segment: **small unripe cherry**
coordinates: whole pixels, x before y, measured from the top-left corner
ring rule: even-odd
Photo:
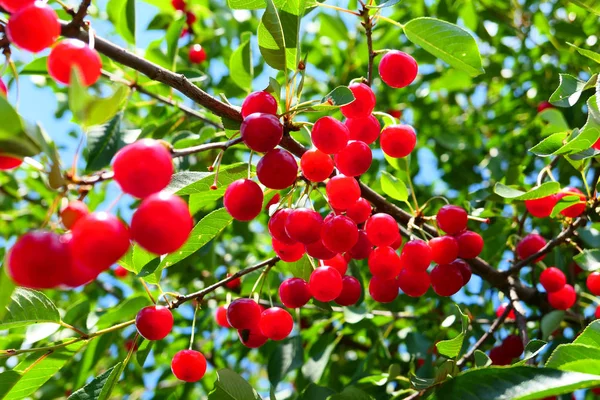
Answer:
[[[35,53],[39,52],[51,46],[61,33],[61,27],[56,12],[44,2],[40,1],[34,3],[20,9],[10,16],[5,28],[9,41],[22,49]]]
[[[374,246],[390,246],[400,235],[400,233],[398,225],[394,218],[387,214],[383,213],[377,213],[370,217],[365,224],[365,230],[371,242]]]
[[[419,297],[424,295],[428,290],[430,286],[430,277],[427,271],[404,268],[399,272],[397,279],[397,283],[400,290],[411,297]]]
[[[554,207],[557,203],[559,198],[554,194],[549,196],[537,199],[525,200],[525,204],[526,208],[531,215],[538,218],[545,218],[551,215],[552,211]]]
[[[277,255],[282,261],[289,262],[295,262],[301,259],[305,252],[305,246],[301,243],[287,244],[276,239],[277,238],[272,238],[272,245],[273,249]]]
[[[377,247],[371,252],[368,260],[368,264],[371,274],[386,280],[392,279],[398,275],[402,268],[399,257],[395,250],[387,246]]]
[[[360,298],[362,291],[362,287],[359,281],[355,277],[349,276],[342,276],[342,291],[338,297],[334,300],[338,305],[345,306],[350,306],[356,304]]]
[[[586,285],[591,294],[595,295],[596,296],[600,296],[600,272],[593,272],[587,277],[586,284]]]
[[[342,175],[336,175],[327,182],[326,191],[331,206],[337,210],[344,211],[356,203],[360,197],[361,193],[360,187],[355,178]]]
[[[345,257],[340,254],[337,254],[337,255],[327,260],[324,260],[324,265],[330,266],[334,268],[343,276],[346,274],[348,267],[348,262],[345,258]]]
[[[249,179],[244,178],[235,181],[228,186],[224,195],[224,206],[228,213],[235,219],[241,221],[249,221],[257,217],[261,213],[264,195],[262,190],[257,183]]]
[[[4,170],[4,171],[13,169],[18,167],[22,164],[23,160],[19,158],[14,157],[4,154],[0,154],[0,170]]]
[[[447,234],[453,235],[465,230],[468,222],[468,213],[461,207],[453,205],[446,205],[441,207],[437,214],[436,219],[438,227]]]
[[[369,292],[372,298],[376,301],[380,303],[389,303],[395,300],[398,295],[398,288],[397,283],[395,279],[384,279],[377,276],[373,276],[369,283]]]
[[[380,140],[380,145],[383,152],[390,157],[395,158],[403,158],[409,155],[415,148],[417,139],[415,131],[411,126],[402,124],[398,125],[388,125],[381,131]]]
[[[74,226],[77,221],[89,214],[88,207],[82,201],[76,200],[68,203],[68,204],[61,212],[61,220],[66,229],[70,229]]]
[[[283,127],[278,118],[272,114],[260,113],[253,113],[244,118],[240,128],[241,137],[248,148],[256,152],[265,153],[274,149],[280,142],[283,136]]]
[[[148,340],[160,340],[165,338],[170,333],[173,326],[173,316],[170,310],[166,307],[157,305],[145,307],[137,313],[135,324],[139,334]]]
[[[450,264],[455,266],[459,268],[460,271],[463,278],[463,286],[467,284],[470,280],[472,276],[472,272],[471,268],[467,262],[461,259],[457,259],[450,263]]]
[[[540,283],[548,293],[557,291],[561,289],[566,283],[566,277],[563,272],[559,269],[555,267],[549,267],[543,271],[540,275],[539,280]]]
[[[330,250],[325,247],[321,239],[320,239],[306,245],[306,253],[310,256],[317,259],[322,260],[327,260],[333,258],[337,253]]]
[[[263,113],[275,115],[278,107],[276,99],[270,93],[263,91],[257,91],[259,92],[254,92],[247,96],[242,104],[241,109],[241,113],[244,118],[254,113]]]
[[[349,207],[346,211],[346,215],[353,220],[358,224],[365,222],[371,214],[372,210],[371,204],[367,200],[363,198],[359,198],[355,204]]]
[[[443,296],[445,297],[453,295],[459,291],[463,286],[463,276],[459,267],[455,264],[442,264],[436,266],[431,272],[430,276],[432,288],[439,296]]]
[[[458,256],[464,259],[468,259],[475,258],[480,254],[483,248],[484,244],[483,238],[477,233],[472,231],[467,230],[459,234],[455,237],[458,243],[459,250],[458,252]]]
[[[285,223],[286,234],[293,240],[306,245],[321,239],[321,228],[323,224],[323,217],[317,212],[307,208],[300,208],[291,211],[289,214]]]
[[[568,207],[560,212],[563,216],[571,218],[575,218],[579,216],[584,212],[586,208],[586,204],[585,202],[586,198],[584,194],[578,189],[573,187],[567,187],[562,190],[562,192],[556,195],[559,200],[565,197],[570,196],[579,195],[580,202],[569,207]]]
[[[376,103],[376,98],[371,88],[367,84],[355,82],[349,85],[348,87],[352,92],[355,99],[350,103],[341,107],[340,110],[345,117],[350,118],[362,118],[371,115]]]
[[[279,241],[289,245],[295,244],[297,241],[290,238],[285,229],[287,220],[289,216],[293,211],[292,209],[288,208],[282,208],[274,213],[269,220],[268,225],[268,229],[271,236]]]
[[[364,230],[358,230],[358,239],[354,246],[350,249],[348,253],[353,259],[357,260],[368,259],[372,252],[373,246]]]
[[[125,278],[129,273],[129,271],[121,266],[119,265],[118,264],[114,270],[114,272],[115,276],[119,278]]]
[[[259,348],[267,342],[268,338],[262,334],[262,333],[257,323],[256,325],[248,329],[238,330],[238,335],[243,345],[249,348]]]
[[[49,75],[57,81],[67,85],[71,83],[72,70],[76,69],[83,85],[88,86],[92,85],[97,82],[101,75],[102,62],[97,52],[81,40],[73,39],[65,39],[54,46],[50,52],[47,60],[47,64]]]
[[[402,264],[404,267],[417,270],[427,270],[432,260],[432,251],[428,244],[422,240],[418,239],[414,239],[406,243],[403,248],[400,255]]]
[[[258,163],[256,169],[258,178],[261,183],[268,188],[278,190],[284,189],[292,185],[296,180],[298,172],[298,163],[291,153],[283,149],[273,149],[264,155]]]
[[[381,125],[375,116],[371,115],[361,118],[350,118],[345,121],[345,124],[349,131],[349,139],[361,141],[368,145],[376,141],[379,136],[381,129]]]
[[[335,155],[335,165],[342,174],[349,176],[358,176],[364,174],[370,167],[372,160],[372,153],[368,145],[361,141],[349,141],[346,147]]]
[[[320,233],[324,246],[335,253],[342,253],[350,250],[358,242],[358,229],[356,223],[346,216],[338,215],[324,221]]]
[[[441,264],[447,264],[453,262],[458,256],[459,248],[458,241],[454,237],[450,236],[442,236],[431,239],[428,244],[431,249],[432,259],[434,263]]]
[[[523,343],[521,339],[518,335],[508,335],[503,341],[501,347],[511,359],[513,359],[521,356],[524,351],[524,347]]]
[[[262,312],[259,324],[260,329],[264,336],[272,340],[278,341],[287,338],[293,329],[293,319],[289,312],[279,307],[271,307]]]
[[[418,71],[418,65],[414,58],[408,54],[397,50],[386,52],[382,58],[378,68],[381,79],[389,86],[395,88],[403,88],[411,84],[416,78]]]
[[[182,350],[177,352],[173,358],[171,364],[171,368],[173,373],[179,380],[187,382],[197,382],[204,376],[207,367],[206,360],[203,354],[197,351],[191,350]]]
[[[300,278],[289,278],[282,282],[279,288],[279,296],[282,303],[289,308],[300,308],[310,301],[312,296],[310,292],[308,283]]]
[[[559,290],[554,292],[548,293],[548,301],[553,308],[560,310],[567,310],[575,304],[576,300],[576,293],[572,285],[566,284]]]
[[[317,300],[323,302],[328,302],[333,300],[340,295],[343,287],[342,281],[342,277],[337,269],[328,266],[324,266],[315,269],[311,274],[309,281],[309,287],[311,295]]]
[[[538,234],[527,234],[516,246],[516,253],[520,260],[523,260],[538,252],[546,245],[546,241],[543,237]],[[545,259],[545,254],[532,261],[535,263]]]
[[[339,121],[332,117],[326,116],[317,120],[313,126],[311,133],[311,139],[315,147],[326,154],[335,154],[342,150],[347,145],[349,134],[348,128]]]
[[[300,163],[302,173],[310,182],[321,182],[327,179],[332,174],[334,167],[334,162],[330,155],[326,154],[315,148],[307,151],[302,155]]]
[[[34,3],[34,0],[1,0],[0,2],[0,6],[10,13],[14,13],[17,11]]]
[[[206,60],[207,59],[207,55],[205,49],[199,44],[195,44],[190,47],[189,52],[189,59],[191,63],[196,64],[200,64]]]
[[[230,328],[231,326],[228,321],[227,318],[227,307],[225,306],[220,306],[216,309],[215,314],[215,320],[218,325],[224,328]]]
[[[261,316],[261,307],[252,299],[241,298],[233,301],[227,308],[227,320],[232,327],[236,329],[249,329],[258,324]]]

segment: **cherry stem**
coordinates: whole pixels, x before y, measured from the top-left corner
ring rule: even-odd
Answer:
[[[375,17],[378,19],[380,19],[387,22],[400,27],[404,30],[404,25],[399,22],[393,20],[389,18],[385,17],[380,14],[379,14]]]
[[[195,333],[195,328],[197,312],[199,308],[199,302],[196,302],[194,310],[193,318],[192,323],[191,333],[189,347],[188,349],[191,350],[193,346],[194,337]]]
[[[488,218],[482,218],[470,215],[468,215],[468,219],[488,224],[490,223],[490,219]]]
[[[360,14],[354,11],[353,11],[339,7],[323,3],[317,2],[316,4],[319,6],[326,8],[333,9],[337,11],[338,11],[350,14],[357,16],[360,16]]]
[[[141,278],[140,277],[140,282],[141,282],[145,290],[153,304],[156,304],[156,301],[151,293],[151,292],[145,281]]]
[[[79,334],[82,339],[86,339],[89,337],[88,334],[77,328],[61,320],[59,323],[62,327],[69,329]]]
[[[412,198],[417,212],[420,210],[416,196],[414,188],[410,174],[410,168],[408,158],[404,158],[405,164],[405,170],[407,174],[407,178]]]
[[[124,194],[122,191],[113,201],[108,207],[106,211],[106,212],[110,212],[120,201],[122,197]]]
[[[224,155],[224,150],[221,150],[217,156],[214,163],[213,162],[213,167],[215,171],[214,181],[213,182],[213,187],[210,189],[215,189],[217,188],[218,178],[220,167],[223,155]]]
[[[250,152],[248,163],[247,178],[250,179],[251,179],[252,162],[253,154],[254,156],[254,152],[252,149]]]

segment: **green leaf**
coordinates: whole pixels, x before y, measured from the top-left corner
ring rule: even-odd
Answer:
[[[88,153],[86,171],[97,171],[109,165],[113,157],[123,144],[122,137],[122,132],[120,128],[123,117],[123,111],[117,113],[108,123],[91,127],[87,133],[87,143]]]
[[[540,323],[542,334],[542,339],[548,339],[552,333],[559,327],[565,316],[565,312],[560,310],[554,310],[543,316]]]
[[[16,287],[16,286],[12,280],[8,275],[7,271],[6,262],[3,268],[1,268],[0,273],[0,321],[3,321],[8,311],[8,306],[11,301],[11,297]]]
[[[526,365],[527,361],[536,357],[546,346],[547,342],[540,340],[534,339],[529,342],[525,348],[523,359],[513,365]]]
[[[554,133],[560,132],[564,132],[570,130],[569,126],[560,110],[553,108],[547,108],[536,116],[543,121],[544,125],[542,132],[542,136],[547,136]]]
[[[490,366],[492,362],[488,355],[483,352],[480,350],[475,350],[474,355],[475,366],[478,368]]]
[[[570,107],[576,104],[583,92],[588,89],[594,88],[599,74],[595,74],[586,82],[568,74],[559,74],[560,80],[559,86],[551,96],[549,100],[553,105],[561,107]]]
[[[521,191],[497,182],[494,188],[494,193],[495,193],[504,198],[515,200],[529,200],[543,198],[559,192],[560,190],[560,183],[551,181],[553,182],[546,182],[539,186],[537,186],[526,192]]]
[[[334,390],[327,387],[317,385],[313,383],[309,383],[298,399],[299,400],[327,400],[332,395],[336,393]]]
[[[589,50],[581,48],[571,43],[566,42],[568,43],[567,44],[576,49],[578,53],[600,64],[600,54],[596,52]]]
[[[568,1],[579,6],[597,15],[600,15],[600,3],[596,0],[570,0]]]
[[[248,92],[251,90],[253,77],[254,77],[254,69],[252,59],[252,53],[251,40],[252,34],[249,32],[243,32],[240,39],[240,44],[236,50],[232,54],[229,61],[230,76],[234,83],[242,89]]]
[[[135,44],[136,29],[135,16],[135,0],[109,0],[106,9],[108,13],[109,20],[113,22],[116,32],[122,36],[125,40],[131,44]]]
[[[20,373],[12,370],[8,370],[0,373],[0,399],[3,399],[6,394],[15,386],[22,376]]]
[[[569,133],[567,132],[558,132],[553,134],[552,134],[541,141],[541,142],[529,149],[529,151],[538,156],[545,157],[552,155],[556,151],[562,147],[565,139],[568,137]]]
[[[217,199],[222,197],[227,187],[236,180],[241,179],[247,176],[248,167],[248,163],[238,163],[227,166],[221,166],[218,177],[216,190],[211,190],[210,188],[214,182],[215,172],[207,172],[185,171],[174,174],[169,184],[165,190],[181,196],[198,194]]]
[[[573,344],[579,344],[591,346],[596,348],[600,348],[600,320],[596,320],[591,322],[581,334],[574,339]]]
[[[600,375],[600,348],[581,344],[563,344],[558,346],[549,358],[545,366],[548,368],[552,368],[566,371],[579,372]]]
[[[461,333],[452,339],[440,341],[436,343],[436,347],[439,353],[449,358],[453,358],[459,355],[463,345],[465,336],[468,326],[468,318],[462,311],[459,306],[455,304],[461,323]]]
[[[352,92],[348,87],[344,86],[338,86],[325,96],[321,101],[321,103],[338,107],[351,103],[355,100],[355,98]]]
[[[265,8],[265,0],[227,0],[228,6],[233,9],[253,10]]]
[[[588,271],[595,271],[600,269],[600,249],[584,249],[583,252],[574,257],[573,261],[577,263],[583,270]]]
[[[269,380],[273,388],[276,389],[278,384],[283,380],[284,380],[288,373],[301,367],[303,363],[303,354],[302,341],[299,336],[295,336],[286,339],[279,343],[269,358],[267,369]]]
[[[551,214],[551,218],[555,218],[557,216],[564,210],[574,205],[578,204],[582,202],[578,195],[569,195],[560,199],[556,205],[554,207]]]
[[[176,60],[178,49],[179,40],[181,36],[181,33],[186,23],[186,19],[184,15],[182,15],[172,21],[168,28],[166,33],[165,38],[167,45],[167,58],[171,64],[171,68],[174,72],[176,69]]]
[[[70,400],[105,400],[109,398],[111,389],[118,380],[121,368],[121,363],[118,364],[105,371],[105,372],[95,378],[79,390],[75,391],[72,395],[67,398]]]
[[[31,62],[23,67],[19,73],[19,75],[48,75],[47,62],[48,57],[46,56],[44,57],[37,57]]]
[[[139,366],[143,367],[147,358],[155,343],[155,341],[147,340],[143,340],[138,349],[136,353],[136,360]]]
[[[111,96],[104,98],[97,98],[90,95],[82,84],[78,74],[74,69],[71,78],[71,83],[69,87],[69,97],[68,102],[75,121],[80,123],[85,127],[89,127],[97,125],[101,125],[112,119],[122,107],[125,100],[130,91],[129,87],[120,84]]]
[[[286,47],[284,29],[279,14],[272,0],[266,0],[266,8],[258,28],[258,39],[259,49],[266,63],[273,68],[279,70],[285,70],[287,65]]]
[[[27,134],[24,123],[19,115],[10,103],[2,96],[0,96],[0,121],[3,121],[0,125],[0,148],[5,153],[22,157],[37,155],[41,150],[40,144]]]
[[[333,395],[328,399],[332,400],[370,400],[374,398],[362,390],[355,387],[350,386],[345,388],[341,393]]]
[[[414,19],[404,25],[404,31],[408,39],[412,42],[422,47],[427,51],[447,63],[453,67],[466,72],[472,76],[477,76],[485,72],[482,66],[480,54],[475,39],[464,29],[454,24],[433,18],[422,17]]]
[[[116,306],[111,308],[98,319],[97,325],[99,329],[105,328],[125,321],[133,318],[139,311],[142,308],[149,305],[149,300],[147,296],[142,294],[125,299]]]
[[[11,297],[11,301],[7,308],[7,313],[0,323],[0,330],[25,326],[37,323],[47,322],[59,323],[61,319],[57,308],[47,296],[41,292],[29,289],[18,287],[14,291]]]
[[[305,377],[311,382],[315,383],[319,382],[324,373],[334,349],[341,338],[339,335],[338,340],[334,340],[333,342],[326,346],[324,350],[313,355],[306,361],[302,367],[302,372]]]
[[[283,270],[288,271],[295,277],[301,278],[308,282],[313,269],[312,265],[306,253],[301,259],[295,262],[290,263],[286,262],[281,262]]]
[[[396,200],[407,202],[408,198],[408,190],[404,182],[398,179],[386,171],[382,171],[380,182],[383,190],[386,195]]]
[[[572,139],[554,152],[553,155],[563,155],[574,154],[588,149],[597,141],[600,136],[600,124],[593,122],[589,125],[587,125],[580,131],[576,129],[572,131],[571,137]],[[587,121],[590,121],[589,117]]]
[[[380,4],[376,5],[367,6],[367,8],[372,9],[378,9],[390,7],[399,3],[400,3],[401,0],[387,0]]]
[[[217,372],[217,380],[214,389],[208,394],[208,400],[261,400],[261,398],[252,387],[252,386],[236,373],[229,369],[222,369]]]

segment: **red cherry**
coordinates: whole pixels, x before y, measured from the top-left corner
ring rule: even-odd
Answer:
[[[171,3],[174,9],[180,11],[185,11],[186,7],[186,2],[183,0],[171,0]]]
[[[334,167],[333,159],[327,154],[315,148],[307,151],[302,155],[300,163],[302,172],[305,178],[306,178],[312,182],[321,182],[328,178],[332,174]]]
[[[500,305],[496,311],[496,316],[499,317],[503,315],[508,305],[508,303],[507,303]],[[507,316],[506,319],[509,320],[514,320],[516,319],[516,315],[514,311],[515,310],[511,310]]]
[[[261,307],[252,299],[241,298],[233,301],[227,308],[227,319],[230,325],[238,330],[243,329],[249,329],[258,324],[261,316]]]
[[[300,278],[289,278],[282,282],[279,288],[279,297],[284,305],[289,308],[299,308],[305,305],[312,298],[307,282]]]
[[[431,249],[431,253],[433,262],[440,264],[447,264],[453,262],[458,256],[459,248],[458,241],[454,237],[450,236],[442,236],[431,239],[428,244]]]
[[[363,83],[356,82],[349,85],[348,87],[353,93],[355,99],[350,103],[341,107],[340,110],[345,117],[350,118],[362,118],[371,115],[376,103],[376,98],[373,92],[369,86]]]
[[[349,132],[349,139],[352,140],[362,141],[368,145],[376,141],[379,136],[381,129],[381,125],[375,116],[369,115],[368,117],[347,119],[345,122]]]
[[[21,286],[37,289],[44,289],[57,287],[64,282],[69,270],[72,261],[69,247],[66,241],[62,240],[61,236],[53,232],[33,231],[26,234],[19,238],[8,253],[7,260],[7,272],[15,283]]]
[[[241,221],[250,221],[259,215],[261,211],[264,196],[262,190],[258,184],[251,180],[247,179],[239,179],[228,186],[224,195],[224,206],[228,213],[235,219]]]
[[[328,219],[323,223],[320,234],[325,247],[336,253],[342,253],[350,250],[358,242],[358,229],[356,223],[346,216],[338,215]]]
[[[1,0],[0,2],[0,6],[10,13],[14,13],[19,10],[34,3],[34,0]]]
[[[586,285],[591,294],[595,295],[596,296],[600,296],[600,272],[593,272],[587,277],[586,284]]]
[[[331,206],[337,210],[344,211],[356,203],[360,197],[361,192],[360,187],[356,179],[342,175],[336,175],[327,182],[326,191]]]
[[[253,113],[246,117],[242,123],[240,128],[241,136],[244,142],[250,149],[261,153],[265,153],[274,149],[280,142],[283,136],[283,127],[278,119],[275,115],[263,113]]]
[[[258,324],[250,328],[242,330],[238,330],[238,335],[243,345],[249,348],[259,348],[267,342],[268,338],[262,334]]]
[[[349,276],[342,276],[342,291],[338,297],[334,300],[338,305],[345,306],[350,306],[356,304],[360,298],[362,291],[362,287],[359,281],[355,277]]]
[[[427,270],[432,260],[432,251],[428,244],[422,240],[418,239],[414,239],[406,243],[403,248],[401,254],[401,259],[402,265],[415,270]]]
[[[81,81],[84,86],[90,86],[97,82],[101,75],[102,62],[97,52],[82,41],[74,39],[65,39],[53,47],[47,60],[48,73],[57,81],[64,84],[70,84],[72,72],[74,68],[79,72]]]
[[[7,88],[3,81],[1,79],[0,81],[0,96],[1,96],[5,98],[7,97]]]
[[[518,335],[508,335],[503,341],[501,346],[507,356],[513,359],[521,356],[524,351],[524,347],[523,343],[521,339]]]
[[[400,273],[401,269],[400,258],[393,248],[386,246],[384,247],[376,247],[371,253],[368,260],[368,264],[371,274],[386,280],[392,279]]]
[[[600,139],[599,139],[591,146],[596,150],[600,150]]]
[[[276,239],[272,237],[272,245],[273,249],[277,255],[282,261],[289,262],[295,262],[301,259],[305,252],[305,246],[301,243],[287,244]]]
[[[353,220],[358,224],[365,222],[371,214],[372,208],[369,202],[363,198],[359,198],[355,204],[349,207],[346,211],[346,215]]]
[[[369,283],[369,292],[372,298],[376,301],[380,303],[389,303],[395,300],[398,295],[398,288],[397,283],[395,279],[384,279],[377,276],[373,276]]]
[[[543,237],[538,234],[527,234],[516,246],[516,252],[519,259],[523,260],[536,253],[542,249],[546,245],[546,241]],[[544,259],[546,255],[543,255],[532,261],[535,263],[540,261]]]
[[[328,302],[333,300],[340,295],[343,287],[342,281],[342,277],[337,269],[328,266],[324,266],[315,269],[310,275],[309,284],[309,289],[312,296],[317,300],[323,302]]]
[[[225,285],[228,289],[233,290],[239,289],[241,285],[241,278],[237,277],[239,278],[234,278],[234,279],[226,283]],[[227,277],[229,277],[232,275],[229,273],[228,272]]]
[[[18,167],[22,164],[23,160],[18,158],[3,154],[0,154],[0,170],[10,170]]]
[[[403,113],[403,111],[398,109],[388,109],[386,113],[397,119],[399,119],[402,117]]]
[[[319,213],[313,210],[305,208],[300,208],[291,211],[285,223],[286,234],[293,240],[305,244],[313,243],[321,238],[321,228],[323,224],[323,218]]]
[[[187,382],[195,382],[200,380],[205,374],[207,366],[206,360],[203,354],[197,351],[191,350],[182,350],[177,352],[173,358],[171,364],[171,368],[173,373],[179,380]]]
[[[130,237],[127,227],[115,216],[102,212],[96,212],[88,215],[79,220],[72,230],[72,250],[74,261],[81,263],[87,267],[99,272],[106,270],[113,264],[117,262],[127,251],[130,245]]]
[[[137,351],[139,347],[137,343],[133,340],[131,339],[129,339],[125,341],[124,346],[125,350],[129,353],[129,352],[133,352]]]
[[[265,186],[271,189],[281,190],[291,186],[296,180],[298,172],[298,165],[293,155],[287,151],[282,149],[274,149],[265,154],[258,163],[256,170],[259,181]]]
[[[563,272],[559,269],[555,267],[550,267],[541,272],[539,279],[540,283],[548,293],[557,291],[561,289],[566,283],[566,278]]]
[[[453,235],[463,231],[466,229],[468,218],[467,212],[461,207],[453,205],[446,205],[441,207],[437,214],[436,219],[438,227],[447,234]]]
[[[117,266],[114,270],[114,272],[115,276],[119,278],[123,278],[127,276],[129,273],[129,271],[121,266],[117,265]]]
[[[278,341],[284,339],[289,336],[293,328],[293,319],[289,312],[279,307],[272,307],[262,312],[259,326],[263,335],[272,340]]]
[[[555,108],[554,107],[550,102],[546,101],[543,101],[541,102],[540,102],[537,108],[537,112],[539,113],[547,109]]]
[[[138,312],[135,324],[137,329],[141,336],[148,340],[159,340],[163,339],[171,332],[173,325],[173,316],[171,312],[168,308],[163,306],[154,305],[145,307]]]
[[[321,260],[325,260],[333,258],[337,253],[330,250],[325,247],[321,239],[306,245],[306,253],[310,256],[317,259]]]
[[[268,225],[269,232],[271,236],[279,241],[289,245],[297,243],[296,241],[290,238],[285,229],[286,223],[289,216],[294,210],[288,208],[284,208],[277,211],[273,214],[269,220]]]
[[[88,207],[82,202],[77,200],[75,201],[71,201],[61,212],[61,219],[64,226],[68,229],[72,229],[76,222],[82,218],[89,214]]]
[[[144,199],[137,210],[133,215],[131,223],[131,237],[135,241],[143,248],[152,253],[160,255],[174,252],[180,248],[187,240],[193,227],[193,221],[189,211],[187,203],[178,196],[165,192],[160,192],[152,195]]]
[[[413,128],[408,125],[388,125],[382,130],[380,138],[380,145],[383,152],[387,155],[394,158],[402,158],[407,156],[412,152],[416,145],[416,134]]]
[[[335,165],[342,174],[349,176],[359,176],[366,172],[370,167],[372,160],[372,153],[368,145],[361,141],[349,141],[346,147],[335,155]]]
[[[74,288],[85,285],[94,280],[95,280],[101,271],[92,269],[73,259],[72,262],[66,266],[64,276],[63,284],[70,288]],[[72,233],[67,233],[61,236],[61,240],[69,246],[70,253],[73,253],[72,244]]]
[[[262,113],[276,115],[278,106],[276,100],[270,93],[263,91],[254,92],[247,96],[242,104],[241,109],[241,113],[244,118],[254,113]]]
[[[562,192],[556,195],[559,200],[565,197],[570,196],[574,196],[574,193],[579,194],[580,202],[569,207],[568,207],[560,212],[563,216],[571,218],[576,218],[584,212],[586,208],[586,204],[585,202],[586,198],[584,194],[578,189],[573,187],[565,187]]]
[[[36,2],[20,9],[11,15],[5,28],[9,41],[22,49],[35,53],[39,52],[51,46],[60,34],[61,28],[56,12],[44,2],[40,1]]]
[[[472,271],[468,263],[465,261],[461,259],[456,259],[456,260],[450,263],[450,264],[454,265],[459,268],[460,271],[463,278],[463,286],[467,284],[470,280],[472,275]]]
[[[402,244],[403,241],[401,235],[398,235],[397,239],[389,246],[393,248],[393,249],[398,250]]]
[[[495,347],[490,350],[489,355],[490,360],[492,361],[492,365],[504,366],[510,364],[512,360],[506,353],[502,347]]]
[[[189,59],[191,63],[196,64],[200,64],[204,62],[207,58],[207,56],[206,52],[203,47],[199,44],[195,44],[190,47],[189,52]]]
[[[117,152],[113,160],[114,179],[120,186],[124,192],[139,198],[143,198],[163,190],[169,183],[173,174],[173,165],[170,153],[159,141],[151,139],[142,139],[126,146]]]
[[[403,88],[411,84],[416,78],[418,71],[418,65],[414,58],[408,54],[398,50],[394,50],[386,53],[382,58],[379,65],[379,73],[382,80],[391,87],[396,88]]]
[[[189,26],[193,25],[197,20],[197,16],[192,12],[191,11],[187,11],[186,14],[186,24]]]
[[[428,290],[430,286],[430,276],[426,271],[403,268],[397,278],[397,282],[399,289],[409,296],[412,297],[419,297],[424,295]]]
[[[334,268],[343,276],[346,274],[348,267],[348,262],[341,254],[337,254],[337,255],[327,260],[324,260],[324,265],[330,266]]]
[[[370,242],[366,233],[364,230],[358,230],[358,239],[356,243],[353,247],[348,253],[353,259],[358,260],[367,259],[371,255],[373,247],[372,243]]]
[[[525,200],[525,204],[526,208],[531,215],[538,218],[544,218],[550,216],[554,207],[557,203],[559,199],[556,194],[541,198],[530,200]]]
[[[553,308],[560,310],[567,310],[575,304],[576,300],[576,293],[572,285],[566,284],[559,290],[554,292],[548,293],[548,301]]]
[[[275,193],[275,194],[267,203],[264,208],[264,210],[268,212],[271,206],[279,203],[281,197],[279,193]]]
[[[595,319],[600,319],[600,306],[597,306],[595,310],[595,311],[594,315]]]
[[[311,133],[311,138],[315,147],[326,154],[334,154],[339,152],[347,145],[349,134],[348,128],[339,121],[332,117],[326,116],[317,120],[313,126]]]
[[[388,246],[398,239],[397,238],[400,234],[398,225],[394,218],[387,214],[383,213],[377,213],[370,217],[365,224],[365,230],[371,242],[375,246]]]
[[[216,309],[215,314],[215,320],[217,324],[221,327],[226,328],[230,328],[231,326],[228,321],[227,318],[227,307],[224,306],[220,306]]]
[[[463,286],[463,276],[459,267],[455,264],[442,264],[436,266],[431,272],[430,277],[433,290],[440,296],[448,297],[453,295],[459,291]]]
[[[466,231],[459,234],[456,238],[459,248],[458,256],[464,259],[468,259],[475,258],[480,254],[483,248],[484,244],[483,238],[479,234],[475,232],[470,231]]]

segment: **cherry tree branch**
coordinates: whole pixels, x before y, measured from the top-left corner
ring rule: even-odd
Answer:
[[[370,87],[373,81],[373,66],[376,55],[373,48],[373,41],[372,37],[373,21],[369,13],[369,10],[365,5],[360,12],[363,22],[361,23],[365,30],[365,34],[367,42],[368,54],[368,64],[367,83]]]

